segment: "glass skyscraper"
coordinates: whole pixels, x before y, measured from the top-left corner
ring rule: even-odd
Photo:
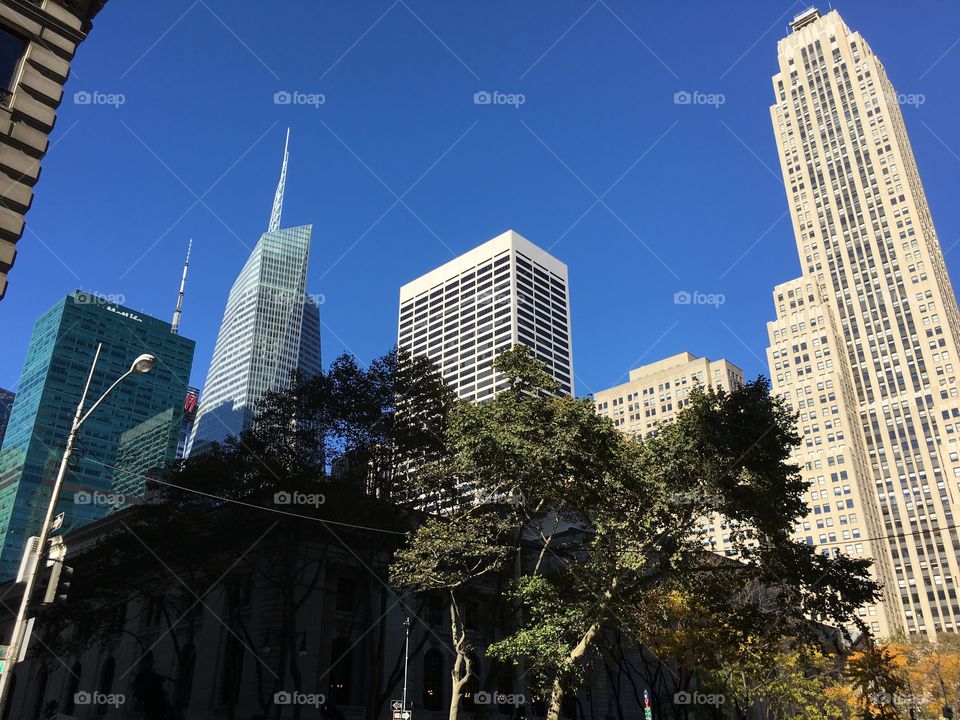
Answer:
[[[268,231],[260,238],[230,291],[189,444],[188,454],[200,451],[211,442],[221,442],[250,426],[256,413],[256,405],[267,392],[287,387],[293,370],[307,376],[321,371],[319,303],[305,292],[312,229],[310,225],[283,229],[279,227],[287,163],[286,150]]]
[[[170,432],[157,463],[174,458],[183,405],[194,354],[194,341],[171,333],[171,324],[77,290],[56,304],[37,321],[27,353],[10,419],[0,452],[0,578],[7,579],[16,574],[26,538],[36,533],[42,520],[69,431],[98,343],[103,346],[88,394],[89,403],[95,401],[113,381],[128,370],[133,359],[145,352],[158,358],[156,369],[121,383],[81,428],[57,509],[66,513],[64,526],[68,529],[102,518],[110,508],[108,500],[116,474],[118,447],[123,434],[169,411]]]
[[[0,388],[0,444],[2,444],[3,439],[10,414],[15,397],[14,393]]]

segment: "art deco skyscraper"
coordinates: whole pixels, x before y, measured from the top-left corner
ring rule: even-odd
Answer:
[[[230,291],[189,444],[188,453],[197,452],[212,441],[221,442],[251,425],[259,402],[267,392],[288,386],[292,370],[308,376],[320,371],[320,323],[318,302],[306,294],[306,280],[312,232],[312,225],[281,229],[280,223],[288,160],[286,144],[281,173],[267,232],[260,238]]]
[[[849,29],[835,10],[823,16],[813,8],[794,18],[791,33],[778,44],[779,72],[772,78],[776,99],[771,112],[803,276],[776,288],[777,321],[770,323],[769,362],[775,388],[799,411],[803,442],[797,456],[809,485],[811,513],[797,533],[824,551],[874,559],[876,576],[887,585],[883,603],[860,611],[877,634],[960,631],[960,607],[956,585],[960,572],[960,540],[955,513],[960,497],[960,401],[957,384],[960,318],[896,93],[882,65],[860,34]]]

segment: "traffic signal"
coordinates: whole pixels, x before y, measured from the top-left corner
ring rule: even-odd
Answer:
[[[40,566],[37,570],[37,576],[31,602],[32,608],[31,615],[35,615],[40,610],[42,605],[65,601],[72,581],[73,568],[65,564],[66,547],[63,543],[62,536],[56,536],[49,539],[49,549],[45,558],[40,558]]]
[[[49,579],[46,586],[46,590],[43,599],[43,603],[47,604],[66,601],[69,589],[71,585],[74,569],[70,566],[65,565],[62,559],[52,561],[52,566],[49,566]]]

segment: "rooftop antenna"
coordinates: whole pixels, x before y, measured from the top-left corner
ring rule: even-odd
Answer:
[[[275,196],[268,228],[268,232],[273,232],[280,229],[280,223],[287,170],[288,160],[288,148],[290,132],[289,126],[287,129],[283,159],[280,177]]]
[[[181,282],[178,294],[177,302],[171,325],[171,333],[177,336],[182,310],[182,305],[185,289],[185,285],[189,262],[190,254],[192,247],[192,239],[190,239],[186,257],[183,268]]]

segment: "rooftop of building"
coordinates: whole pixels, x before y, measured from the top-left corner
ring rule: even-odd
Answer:
[[[667,372],[676,371],[680,368],[695,362],[710,365],[721,363],[729,365],[732,370],[737,371],[742,375],[742,369],[724,359],[714,360],[704,357],[700,357],[687,352],[683,352],[630,370],[628,382],[598,391],[595,395],[603,394],[616,391],[617,389],[636,382],[641,379]]]
[[[522,253],[535,262],[555,273],[558,277],[566,279],[568,266],[512,229],[508,230],[415,279],[403,285],[400,290],[401,301],[426,291],[498,253],[512,248]]]

